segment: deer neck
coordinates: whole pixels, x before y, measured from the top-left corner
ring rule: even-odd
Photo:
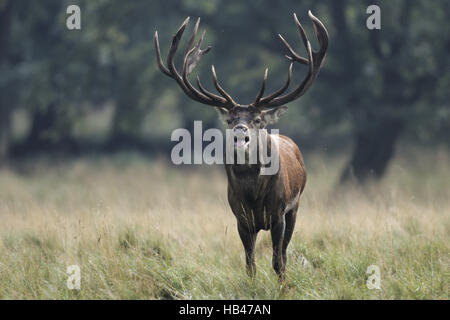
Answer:
[[[228,178],[229,187],[233,190],[240,191],[235,194],[240,194],[246,198],[255,200],[262,197],[267,188],[267,186],[271,180],[275,179],[277,175],[262,175],[261,170],[263,165],[258,160],[257,164],[225,164],[225,166]],[[267,139],[271,141],[267,145],[267,146],[270,153],[272,142],[277,138],[267,133]]]

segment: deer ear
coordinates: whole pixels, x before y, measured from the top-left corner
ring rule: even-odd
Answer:
[[[220,107],[216,107],[216,109],[219,115],[219,117],[223,122],[227,122],[225,121],[227,120],[229,115],[229,111],[225,108]]]
[[[286,106],[282,106],[280,107],[279,107],[263,111],[262,113],[262,117],[267,124],[271,124],[276,122],[278,121],[280,116],[288,110],[288,107]]]

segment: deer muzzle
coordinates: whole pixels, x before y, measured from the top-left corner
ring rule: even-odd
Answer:
[[[233,129],[234,143],[235,148],[247,148],[250,142],[250,136],[248,127],[244,125],[240,124],[236,125]]]

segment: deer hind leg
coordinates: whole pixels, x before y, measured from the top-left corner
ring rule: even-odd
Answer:
[[[245,226],[238,222],[238,231],[245,250],[246,262],[247,273],[250,277],[254,277],[256,273],[256,268],[254,252],[255,252],[255,246],[257,235],[257,233],[253,231],[249,231]]]
[[[286,265],[287,257],[287,248],[292,237],[295,226],[297,211],[297,206],[285,214],[285,219],[286,225],[282,248],[282,253],[284,265]]]
[[[282,253],[283,243],[285,232],[286,224],[284,216],[276,223],[271,226],[271,232],[273,251],[273,256],[272,261],[273,267],[278,276],[280,281],[284,280],[285,266]]]

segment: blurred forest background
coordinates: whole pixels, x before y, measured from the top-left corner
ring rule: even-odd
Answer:
[[[269,67],[268,90],[276,89],[285,81],[288,63],[284,57],[285,49],[276,34],[281,33],[301,54],[305,54],[291,14],[295,11],[306,30],[314,48],[319,48],[306,12],[310,9],[327,26],[330,38],[326,61],[314,85],[305,96],[289,105],[289,113],[277,125],[281,133],[291,136],[305,152],[312,150],[327,153],[348,153],[348,162],[341,174],[343,180],[353,177],[359,181],[382,176],[399,146],[420,146],[427,150],[450,145],[450,109],[449,102],[450,74],[450,30],[448,23],[450,4],[449,0],[383,1],[337,1],[287,0],[276,2],[267,0],[237,1],[233,0],[133,1],[96,0],[54,1],[0,0],[0,162],[10,164],[19,159],[45,154],[72,156],[134,150],[153,156],[159,154],[170,155],[170,134],[176,127],[193,128],[193,120],[203,120],[203,128],[220,126],[215,111],[188,99],[174,82],[159,72],[156,64],[153,37],[154,31],[158,30],[162,53],[165,58],[173,34],[187,16],[202,18],[201,27],[207,30],[205,43],[213,47],[197,68],[204,84],[212,90],[210,66],[213,62],[222,84],[239,103],[247,103],[253,100],[259,88],[265,67]],[[68,30],[66,26],[66,7],[75,3],[81,7],[81,30]],[[381,7],[381,30],[366,29],[367,7],[375,3]],[[303,79],[306,67],[294,66],[294,85]]]

